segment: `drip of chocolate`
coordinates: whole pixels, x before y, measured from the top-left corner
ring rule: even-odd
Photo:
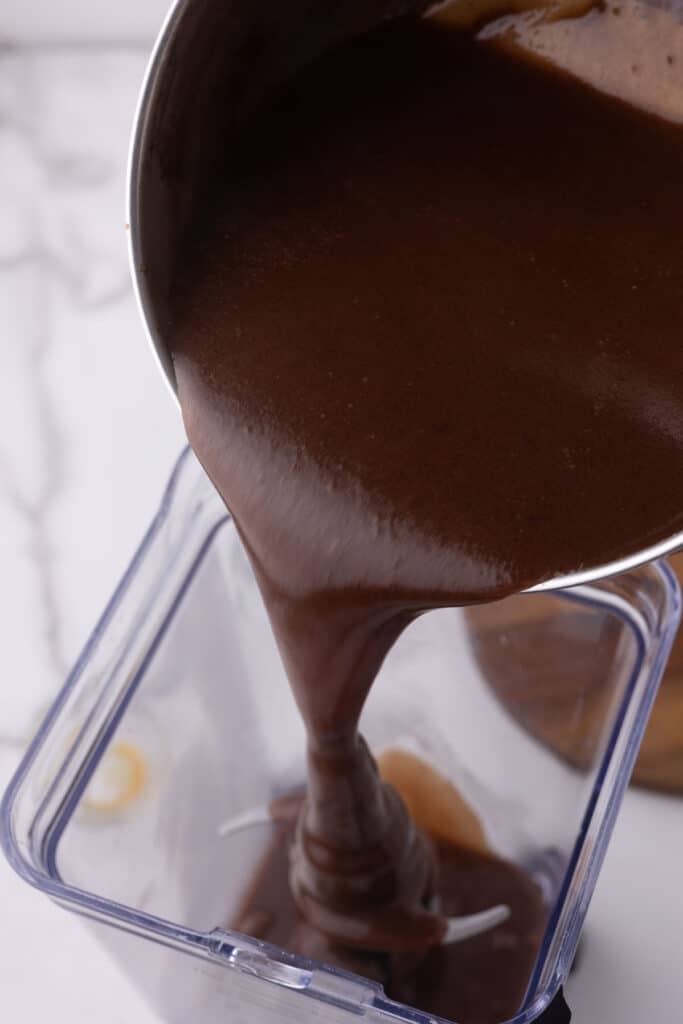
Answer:
[[[178,255],[171,343],[183,414],[193,447],[233,513],[256,573],[309,738],[309,790],[298,821],[291,862],[292,895],[313,932],[348,948],[421,951],[440,940],[444,921],[430,906],[438,890],[433,852],[392,789],[381,783],[357,728],[363,705],[386,651],[414,617],[431,608],[492,600],[554,576],[628,555],[683,529],[683,203],[682,129],[604,97],[552,69],[514,59],[435,24],[409,21],[383,27],[327,53],[271,96],[240,128],[228,131],[204,192],[196,197],[192,229]]]
[[[468,1024],[496,1024],[511,1017],[519,1008],[538,952],[548,914],[537,886],[521,869],[482,850],[440,839],[433,842],[434,859],[438,867],[438,892],[444,914],[474,914],[493,901],[510,906],[510,918],[494,930],[455,944],[435,945],[426,953],[373,951],[341,945],[327,937],[319,927],[312,927],[295,900],[289,883],[291,850],[295,840],[295,820],[301,804],[301,796],[284,798],[273,810],[278,823],[277,832],[245,895],[232,927],[309,958],[330,963],[380,983],[389,997],[418,1007],[427,1013]]]
[[[335,943],[348,947],[380,952],[411,952],[429,949],[445,940],[447,919],[427,909],[436,896],[435,866],[432,850],[425,836],[414,826],[395,789],[379,782],[376,766],[362,738],[355,732],[347,741],[323,743],[309,749],[308,795],[299,820],[292,854],[290,883],[295,901],[307,921]]]

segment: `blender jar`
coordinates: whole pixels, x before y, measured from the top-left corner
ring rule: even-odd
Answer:
[[[273,826],[253,812],[304,782],[304,735],[247,558],[223,504],[189,450],[178,461],[159,511],[137,554],[11,783],[1,808],[0,837],[6,854],[20,876],[69,909],[90,918],[99,936],[167,1022],[236,1019],[262,1022],[367,1020],[433,1024],[434,1018],[388,999],[378,984],[260,942],[230,929],[238,906],[270,841]],[[490,848],[527,871],[541,888],[547,908],[545,933],[514,1024],[533,1022],[550,1004],[568,974],[594,886],[681,613],[676,578],[664,563],[655,563],[595,585],[555,593],[521,595],[487,607],[432,611],[413,624],[390,652],[366,706],[360,726],[374,751],[397,746],[417,753],[457,786],[483,823]],[[544,702],[535,690],[542,679]]]

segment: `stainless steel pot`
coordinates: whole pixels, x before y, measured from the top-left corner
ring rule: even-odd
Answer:
[[[198,0],[174,0],[152,54],[136,112],[129,162],[128,196],[129,250],[135,292],[151,345],[164,376],[175,397],[176,389],[174,370],[164,333],[169,320],[172,259],[190,212],[193,190],[201,187],[201,170],[210,159],[215,138],[197,128],[208,109],[218,104],[236,120],[270,88],[331,43],[409,9],[425,9],[430,0]],[[585,569],[538,584],[533,591],[552,590],[583,584],[626,571],[683,547],[683,532],[610,564]]]

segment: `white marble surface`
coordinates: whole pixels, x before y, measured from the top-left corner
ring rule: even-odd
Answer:
[[[131,295],[125,253],[123,181],[129,124],[149,45],[45,46],[0,50],[0,521],[1,585],[0,788],[6,782],[26,739],[86,637],[151,516],[171,464],[183,441],[179,418],[148,353]],[[670,1024],[679,1018],[683,987],[678,952],[683,903],[679,862],[683,851],[683,808],[675,801],[632,793],[628,796],[589,917],[584,955],[569,990],[577,1021],[587,1024]],[[5,1019],[32,1022],[49,1017],[55,1024],[96,1019],[103,1024],[153,1021],[131,987],[77,921],[25,886],[0,862],[0,988]],[[7,7],[0,10],[0,37],[7,34]],[[76,985],[67,967],[82,964]]]
[[[3,652],[2,733],[20,740],[68,668],[138,540],[182,441],[179,417],[149,356],[132,297],[127,265],[124,214],[124,172],[130,123],[147,48],[125,49],[8,51],[0,57],[0,257],[1,361],[0,501],[3,578],[0,611],[4,625]]]
[[[105,41],[128,42],[132,40],[152,41],[170,4],[170,0],[119,0],[115,4],[108,0],[2,0],[0,7],[0,41],[7,40],[32,44],[58,41],[81,42]]]
[[[4,786],[26,740],[93,626],[155,508],[170,467],[184,440],[179,418],[148,353],[131,292],[127,267],[124,216],[124,171],[131,114],[150,44],[125,47],[41,48],[0,51],[0,544],[2,571],[0,599],[2,686],[0,690],[0,788]],[[50,1017],[56,1024],[97,1019],[105,1024],[144,1023],[153,1019],[134,990],[78,921],[20,882],[2,860],[0,864],[0,990],[3,996],[3,1019],[33,1022]],[[74,985],[72,964],[83,965]]]

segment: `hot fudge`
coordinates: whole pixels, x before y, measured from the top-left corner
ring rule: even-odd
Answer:
[[[683,529],[683,280],[682,129],[594,91],[560,72],[481,43],[437,22],[403,18],[332,49],[278,88],[237,128],[228,128],[177,258],[170,341],[185,424],[194,449],[231,510],[254,568],[308,735],[308,783],[244,906],[265,912],[264,936],[382,980],[391,993],[435,1013],[471,1022],[501,1020],[519,1006],[540,939],[544,914],[540,895],[514,866],[434,837],[414,823],[396,789],[383,781],[358,729],[363,704],[387,650],[413,618],[432,608],[490,601],[563,573],[632,553]],[[514,943],[523,945],[513,983],[477,1007],[468,1002],[469,957],[494,954],[496,933],[444,947],[448,916],[487,906],[500,900],[511,909]]]

